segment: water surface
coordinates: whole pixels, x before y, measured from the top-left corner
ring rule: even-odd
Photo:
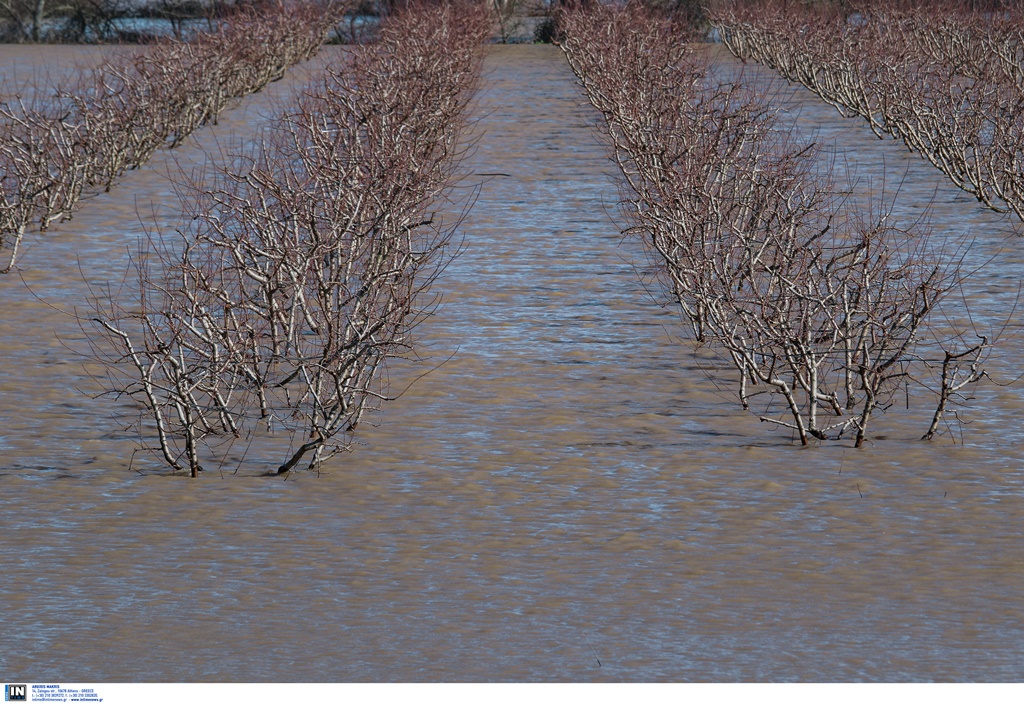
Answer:
[[[166,176],[251,133],[296,83],[289,79],[246,101],[171,157],[163,154],[53,231],[28,243],[20,277],[0,279],[0,502],[0,562],[7,573],[0,662],[9,679],[101,681],[437,681],[1018,680],[1024,675],[1024,571],[1020,388],[988,386],[965,417],[973,423],[929,444],[917,440],[927,424],[927,408],[895,409],[877,421],[875,440],[859,452],[839,444],[804,448],[738,411],[727,389],[717,389],[702,370],[711,362],[683,342],[678,316],[642,284],[644,252],[618,234],[613,168],[588,126],[592,119],[558,50],[544,45],[492,48],[477,113],[479,141],[468,165],[481,194],[464,228],[464,250],[435,289],[443,303],[420,329],[422,363],[397,363],[390,374],[396,390],[438,365],[359,429],[354,450],[333,461],[324,477],[261,478],[274,459],[257,454],[197,481],[131,468],[132,444],[106,403],[89,398],[90,382],[77,355],[82,333],[59,309],[81,305],[89,281],[116,280],[149,212],[172,212],[175,200]],[[789,119],[845,155],[865,180],[901,173],[908,213],[932,200],[937,237],[973,231],[977,260],[995,259],[971,284],[978,309],[1006,308],[1022,275],[1022,245],[1005,222],[971,203],[920,160],[837,115],[800,88],[781,87]],[[1021,352],[1021,340],[1010,340],[993,363],[1010,374]]]

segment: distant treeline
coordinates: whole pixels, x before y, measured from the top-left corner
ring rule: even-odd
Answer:
[[[0,0],[0,42],[98,42],[145,41],[157,36],[170,34],[180,36],[190,25],[202,21],[213,21],[234,11],[238,5],[255,3],[237,3],[230,0]]]
[[[213,24],[235,12],[239,8],[281,3],[289,0],[0,0],[0,43],[52,42],[65,43],[143,43],[164,36],[186,39],[196,30],[213,31]],[[445,5],[448,0],[336,0],[345,7],[347,20],[332,39],[346,41],[358,35],[356,18],[382,17],[412,5]],[[528,16],[551,15],[559,8],[604,4],[603,0],[479,0],[480,4],[489,6],[499,16]],[[697,22],[703,21],[705,0],[645,0],[644,4],[675,13],[684,13]]]
[[[0,42],[127,43],[147,42],[164,35],[184,39],[198,29],[213,30],[213,24],[241,8],[280,3],[288,0],[0,0]],[[555,15],[560,8],[584,8],[588,6],[638,4],[673,15],[696,27],[708,27],[707,18],[724,0],[478,0],[482,4],[490,6],[500,20],[515,16]],[[784,11],[813,9],[830,14],[856,15],[873,6],[883,5],[892,9],[930,6],[934,0],[751,0],[751,5],[769,5]],[[398,9],[417,4],[446,4],[447,0],[340,0],[349,19],[330,40],[348,41],[358,35],[356,18],[383,17]],[[955,5],[972,12],[993,12],[1020,7],[1024,0],[947,0],[941,4],[946,8]],[[538,34],[537,40],[551,40]]]
[[[184,38],[197,29],[211,30],[213,24],[242,8],[273,4],[279,4],[279,0],[0,0],[0,42],[13,43],[36,42],[85,43],[146,42],[162,36]],[[374,16],[387,14],[391,7],[406,0],[353,0],[345,3],[351,15]]]

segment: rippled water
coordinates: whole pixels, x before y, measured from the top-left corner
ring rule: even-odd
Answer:
[[[174,206],[166,177],[175,162],[163,155],[26,249],[23,278],[0,279],[0,496],[5,595],[0,661],[9,678],[32,680],[531,680],[1019,680],[1024,674],[1021,387],[987,387],[963,432],[921,444],[928,409],[893,410],[875,425],[876,439],[861,451],[838,445],[801,448],[736,409],[701,371],[709,363],[679,340],[679,319],[640,284],[644,254],[617,233],[613,169],[586,123],[592,120],[557,49],[543,46],[493,47],[478,110],[480,135],[467,184],[482,183],[480,198],[464,228],[465,250],[436,288],[444,303],[422,329],[424,362],[393,367],[394,388],[403,388],[432,365],[443,363],[360,428],[355,451],[334,461],[325,477],[265,478],[266,458],[248,456],[237,474],[210,472],[199,480],[130,471],[131,445],[105,404],[78,392],[91,388],[75,351],[82,335],[57,309],[82,303],[84,283],[115,277],[141,227],[137,213]],[[933,199],[936,236],[973,231],[975,260],[994,260],[972,283],[971,296],[983,320],[1012,303],[1021,276],[1023,244],[999,218],[976,207],[927,166],[794,88],[780,86],[788,117],[843,152],[866,184],[882,172],[903,176],[908,212]],[[295,81],[283,81],[237,108],[176,154],[185,166],[253,128]],[[993,362],[1004,375],[1014,373],[1022,343],[1011,338]]]

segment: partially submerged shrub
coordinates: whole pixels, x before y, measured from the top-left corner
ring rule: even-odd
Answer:
[[[204,462],[222,465],[234,440],[249,442],[276,432],[289,440],[277,472],[287,473],[301,464],[318,471],[324,460],[350,446],[347,433],[356,427],[367,406],[387,397],[383,373],[387,360],[411,350],[411,330],[426,312],[423,294],[451,256],[449,244],[455,226],[443,223],[436,211],[448,194],[463,152],[458,139],[479,70],[479,48],[488,26],[484,12],[448,6],[395,13],[382,25],[380,43],[356,48],[346,66],[330,69],[325,80],[310,87],[294,112],[281,115],[257,146],[211,174],[197,174],[182,187],[188,222],[173,240],[154,239],[135,263],[135,276],[119,295],[96,290],[95,315],[83,325],[94,343],[93,357],[109,371],[104,381],[108,394],[132,400],[140,413],[132,425],[143,444],[174,469],[188,468],[195,477]]]
[[[288,67],[317,53],[336,17],[335,8],[308,4],[281,6],[264,11],[240,11],[216,33],[199,35],[193,42],[165,41],[136,54],[112,60],[80,75],[77,80],[29,103],[14,99],[0,102],[0,271],[7,274],[16,263],[22,238],[30,229],[46,230],[53,222],[70,217],[85,194],[109,189],[126,171],[145,163],[158,148],[176,146],[201,126],[213,120],[233,100],[249,94],[282,77]]]
[[[604,8],[565,14],[563,49],[592,103],[603,114],[608,145],[623,177],[623,209],[630,223],[629,232],[644,241],[665,287],[681,308],[695,341],[716,351],[733,365],[733,387],[742,406],[765,422],[790,428],[802,444],[852,435],[856,446],[864,444],[870,421],[926,369],[923,351],[927,328],[939,302],[963,286],[965,246],[935,247],[919,224],[898,225],[889,209],[858,206],[839,185],[812,146],[793,143],[763,95],[741,82],[714,82],[705,61],[684,40],[673,20],[633,5],[622,11]],[[990,346],[986,338],[981,343],[946,349],[938,403],[984,376],[978,364]],[[971,365],[967,377],[953,371]]]
[[[740,59],[762,62],[793,82],[801,83],[844,114],[863,118],[878,136],[893,136],[939,169],[955,184],[992,210],[1012,213],[1024,221],[1024,184],[1020,167],[1024,154],[1024,72],[1020,59],[1024,46],[1024,13],[1019,6],[972,8],[961,2],[921,3],[858,2],[853,13],[849,10],[767,0],[752,2],[715,2],[711,18],[728,49]]]

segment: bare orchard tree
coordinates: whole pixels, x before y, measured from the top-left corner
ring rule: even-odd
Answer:
[[[963,284],[963,249],[930,246],[928,233],[919,224],[897,225],[890,209],[858,205],[813,146],[795,144],[778,123],[763,94],[741,83],[713,81],[705,62],[679,39],[683,35],[671,20],[633,5],[621,11],[603,8],[563,16],[564,49],[590,100],[604,116],[606,138],[624,179],[623,205],[633,233],[647,244],[653,264],[683,312],[696,340],[731,361],[738,401],[763,421],[791,429],[802,444],[853,435],[855,446],[863,445],[872,418],[890,406],[897,392],[909,385],[922,361],[922,335],[937,304]],[[940,401],[953,386],[943,380]]]
[[[8,273],[16,261],[23,236],[31,229],[45,230],[54,222],[64,217],[75,206],[88,182],[91,163],[86,152],[82,148],[83,127],[70,118],[74,108],[62,100],[53,101],[36,98],[31,101],[14,100],[0,103],[0,124],[4,128],[0,138],[0,199],[0,248],[5,253],[0,273]]]
[[[193,42],[165,41],[141,51],[119,55],[31,102],[13,99],[0,103],[0,164],[3,168],[0,210],[0,246],[6,261],[0,273],[7,273],[15,265],[23,236],[32,229],[45,230],[52,223],[72,216],[82,197],[110,189],[125,172],[146,162],[158,148],[177,146],[202,125],[214,120],[231,102],[280,78],[288,67],[315,54],[339,15],[339,5],[298,4],[243,11],[214,33],[197,37]]]
[[[931,331],[930,349],[938,350],[923,360],[924,374],[930,373],[933,378],[925,378],[921,384],[936,396],[936,408],[929,426],[922,439],[931,440],[940,433],[940,424],[948,425],[947,416],[952,415],[956,421],[960,420],[959,408],[968,405],[975,397],[975,391],[982,380],[987,379],[999,386],[1008,386],[1021,378],[999,381],[991,376],[985,366],[997,345],[1009,334],[1020,301],[1021,289],[1019,286],[1016,298],[1008,310],[1003,309],[1000,316],[1003,321],[1000,326],[982,328],[971,312],[966,299],[960,300],[956,310],[956,318],[935,326]],[[953,317],[945,310],[941,311],[948,317]]]
[[[302,464],[316,472],[327,458],[349,448],[349,436],[366,409],[387,397],[384,364],[412,349],[411,331],[430,309],[424,294],[451,257],[450,242],[456,223],[446,226],[436,212],[447,196],[464,150],[459,141],[466,106],[475,84],[487,19],[482,10],[467,16],[447,6],[394,14],[382,27],[380,44],[357,48],[344,69],[334,70],[300,99],[297,110],[280,116],[258,145],[215,171],[195,174],[180,187],[187,217],[173,245],[149,247],[157,257],[139,260],[135,284],[116,296],[96,297],[90,330],[96,345],[92,357],[108,369],[107,392],[133,400],[140,411],[133,427],[170,467],[191,466],[195,476],[204,452],[223,463],[218,442],[283,433],[290,445],[276,471],[286,474]]]
[[[863,117],[877,136],[892,135],[944,173],[954,184],[994,211],[1011,212],[1024,221],[1024,184],[1020,167],[1024,138],[1024,77],[1019,58],[1024,47],[1024,15],[1019,7],[1007,7],[997,12],[971,10],[956,2],[900,7],[877,1],[859,3],[855,21],[844,11],[776,0],[750,2],[723,1],[713,4],[712,18],[729,50],[740,59],[760,61],[790,80],[803,84],[845,115]]]
[[[105,288],[93,291],[93,317],[81,321],[92,348],[90,355],[106,372],[100,382],[107,390],[104,394],[129,401],[140,412],[128,423],[144,449],[154,451],[174,470],[187,469],[194,478],[203,470],[203,463],[215,457],[218,443],[240,438],[248,387],[238,363],[238,335],[231,332],[245,328],[246,322],[220,293],[231,287],[233,271],[214,258],[218,252],[203,251],[183,239],[180,252],[152,236],[133,258],[131,273],[120,289]]]

